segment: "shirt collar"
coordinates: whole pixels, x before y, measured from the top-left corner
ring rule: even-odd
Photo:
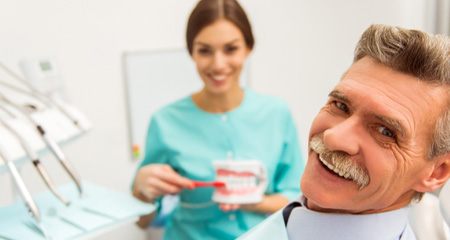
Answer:
[[[290,214],[287,224],[287,228],[289,239],[295,240],[300,239],[343,239],[347,240],[352,239],[363,239],[367,240],[384,239],[399,239],[407,226],[408,218],[408,208],[404,208],[387,212],[371,214],[347,214],[327,213],[317,212],[304,207],[304,198],[302,198],[302,206],[293,208]]]

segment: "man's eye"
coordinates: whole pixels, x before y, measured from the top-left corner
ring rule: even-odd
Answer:
[[[337,108],[346,113],[349,113],[349,109],[347,105],[344,103],[337,101],[335,101],[334,104]]]
[[[395,139],[396,138],[396,134],[391,130],[390,129],[383,126],[379,126],[378,128],[377,126],[377,131],[384,136]]]

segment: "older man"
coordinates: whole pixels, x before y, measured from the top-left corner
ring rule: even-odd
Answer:
[[[332,239],[416,239],[408,225],[407,208],[411,201],[420,199],[423,193],[436,190],[446,182],[450,175],[450,42],[447,36],[431,36],[423,32],[381,25],[373,25],[364,32],[356,48],[354,61],[335,88],[330,92],[328,101],[315,118],[310,130],[309,157],[301,183],[303,197],[272,216],[245,235],[240,239],[305,239],[309,240]]]

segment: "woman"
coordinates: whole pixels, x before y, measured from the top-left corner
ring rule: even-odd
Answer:
[[[245,61],[253,48],[254,42],[250,24],[244,11],[236,0],[201,0],[194,9],[189,18],[186,37],[188,49],[204,85],[200,91],[167,106],[153,115],[148,132],[145,160],[141,164],[134,182],[133,193],[139,199],[150,202],[159,201],[161,196],[169,194],[180,194],[180,202],[171,215],[166,226],[164,239],[234,239],[264,219],[267,214],[274,212],[299,195],[298,181],[303,170],[303,161],[300,155],[294,122],[285,103],[275,98],[258,94],[250,90],[241,88],[238,81]],[[213,160],[231,159],[258,159],[266,166],[268,185],[261,203],[244,205],[230,204],[217,204],[210,201],[214,188],[205,188],[193,189],[193,180],[211,181],[216,177],[212,165]]]

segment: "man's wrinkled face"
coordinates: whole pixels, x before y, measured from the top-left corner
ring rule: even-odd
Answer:
[[[328,101],[315,118],[310,131],[309,157],[301,183],[302,190],[307,199],[309,208],[322,211],[360,213],[379,212],[399,208],[408,204],[416,191],[423,191],[423,180],[428,177],[433,170],[433,162],[427,159],[428,148],[435,121],[446,105],[447,97],[445,89],[425,83],[412,76],[394,70],[376,62],[368,56],[353,64],[336,87],[330,92]]]

